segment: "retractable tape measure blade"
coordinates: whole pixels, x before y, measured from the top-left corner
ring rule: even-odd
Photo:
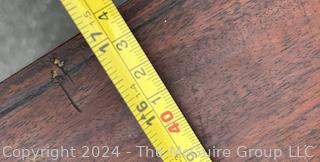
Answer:
[[[140,125],[158,153],[164,161],[187,161],[202,162],[211,161],[201,144],[173,99],[137,41],[130,30],[115,6],[111,0],[60,0],[88,43],[104,69]]]

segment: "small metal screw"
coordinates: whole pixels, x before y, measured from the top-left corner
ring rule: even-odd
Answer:
[[[58,60],[60,59],[55,58],[53,63],[59,67],[62,68],[64,65],[64,61]]]

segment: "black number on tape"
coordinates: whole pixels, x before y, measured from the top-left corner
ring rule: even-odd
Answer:
[[[134,76],[138,79],[142,78],[141,77],[146,75],[146,73],[144,69],[142,67],[140,70],[136,70],[134,73]]]

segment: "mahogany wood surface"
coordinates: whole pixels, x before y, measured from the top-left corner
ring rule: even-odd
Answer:
[[[125,4],[120,10],[130,27],[202,143],[208,149],[213,147],[232,150],[231,157],[215,157],[214,161],[273,161],[273,158],[239,157],[234,153],[240,145],[248,148],[281,149],[284,153],[276,161],[320,161],[320,1],[316,0],[155,0],[134,0]],[[129,162],[162,161],[158,158],[140,157],[136,146],[151,146],[148,140],[80,34],[73,38],[17,73],[0,84],[0,147],[9,146],[13,148],[58,148],[62,146],[66,148],[75,147],[80,155],[82,146],[101,146],[107,145],[111,148],[119,146],[121,153],[119,157],[110,155],[109,161]],[[305,144],[314,147],[308,151],[313,157],[306,159],[288,157],[289,146],[304,148]],[[107,161],[102,158],[81,158],[61,158],[57,161]],[[51,70],[56,70],[61,77],[60,84],[51,79]],[[60,69],[52,63],[54,58],[65,61],[64,68]],[[0,156],[0,161],[23,161],[18,158],[11,158]],[[72,104],[65,91],[78,107],[83,112],[78,112]],[[54,161],[48,157],[41,157],[37,161]],[[31,157],[26,161],[32,161]]]

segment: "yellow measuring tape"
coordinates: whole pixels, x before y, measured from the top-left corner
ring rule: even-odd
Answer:
[[[206,152],[168,91],[142,49],[115,6],[111,0],[61,0],[66,9],[76,25],[79,29],[122,97],[158,153],[164,161],[183,161],[206,162],[211,161]]]

